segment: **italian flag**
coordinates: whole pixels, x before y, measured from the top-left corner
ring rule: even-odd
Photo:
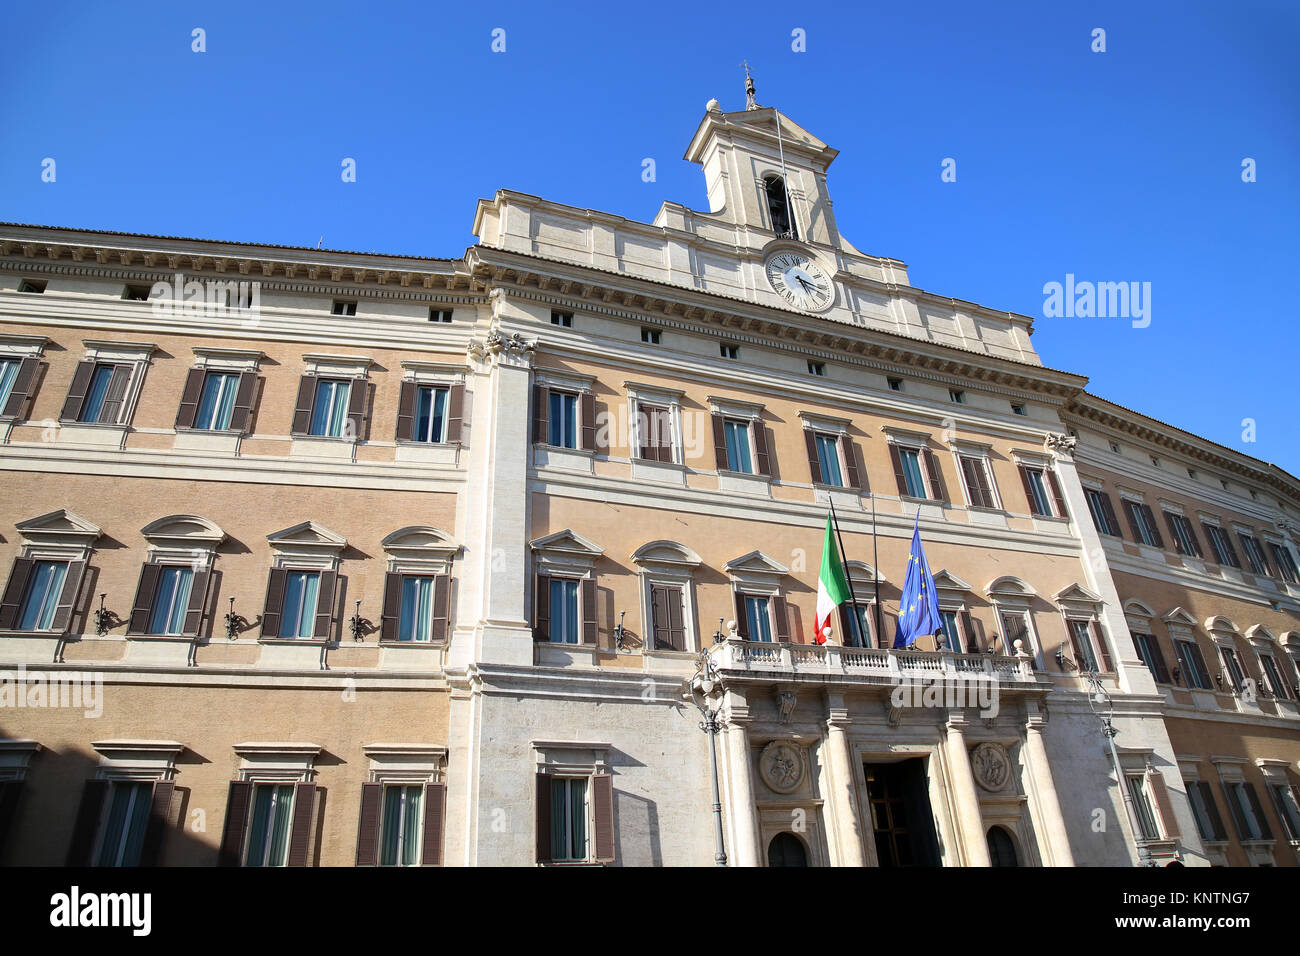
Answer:
[[[833,533],[831,517],[828,513],[826,521],[821,568],[819,573],[816,615],[816,644],[822,644],[826,642],[831,621],[831,617],[839,605],[851,597],[847,581]]]

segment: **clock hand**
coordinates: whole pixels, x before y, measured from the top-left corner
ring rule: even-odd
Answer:
[[[798,282],[807,290],[811,292],[813,288],[802,276],[798,277]]]

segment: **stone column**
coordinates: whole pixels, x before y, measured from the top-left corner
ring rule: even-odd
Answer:
[[[831,789],[828,795],[831,815],[834,819],[838,848],[838,866],[862,867],[866,864],[863,846],[862,824],[860,815],[854,753],[847,731],[850,722],[842,694],[827,694],[828,711],[827,736],[825,744],[831,779]]]
[[[957,831],[965,851],[964,865],[987,867],[991,865],[978,798],[977,786],[972,768],[964,734],[969,721],[964,715],[956,714],[950,716],[946,726],[947,731],[946,746],[954,791],[954,801],[957,811]]]
[[[1047,717],[1035,709],[1028,717],[1023,755],[1033,792],[1032,806],[1036,808],[1036,829],[1040,835],[1040,851],[1045,863],[1054,866],[1074,866],[1068,832],[1061,809],[1043,738],[1043,730]]]
[[[755,867],[760,865],[758,824],[754,797],[752,763],[747,731],[748,711],[744,698],[734,690],[729,690],[724,705],[726,720],[726,745],[727,773],[732,846],[728,855],[737,867]]]

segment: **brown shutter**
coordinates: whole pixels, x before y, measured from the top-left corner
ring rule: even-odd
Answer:
[[[535,385],[533,389],[533,443],[538,444],[549,444],[549,390],[546,386]]]
[[[1180,830],[1162,773],[1158,770],[1152,770],[1148,775],[1148,781],[1161,821],[1165,839],[1176,840],[1180,838]]]
[[[197,410],[201,399],[206,377],[206,370],[201,368],[189,369],[183,388],[181,400],[175,423],[175,428],[193,428],[196,421]]]
[[[328,640],[331,635],[334,614],[335,594],[337,575],[336,571],[321,571],[320,576],[317,604],[313,634],[315,638]]]
[[[395,441],[410,441],[414,439],[414,424],[417,393],[418,385],[413,381],[401,381],[400,386]]]
[[[615,855],[614,806],[612,784],[612,775],[605,773],[596,773],[591,779],[594,826],[593,843],[595,861],[604,863],[613,862]]]
[[[294,802],[288,849],[287,866],[294,867],[304,867],[309,865],[316,787],[314,783],[295,783],[294,788]]]
[[[268,582],[261,625],[261,637],[276,638],[280,637],[281,622],[288,572],[281,568],[272,568],[269,573]]]
[[[447,421],[444,440],[447,443],[460,443],[462,434],[465,388],[463,384],[455,384],[449,387]]]
[[[1205,809],[1210,818],[1211,834],[1213,839],[1222,841],[1227,839],[1227,833],[1222,816],[1219,810],[1212,786],[1207,781],[1195,781],[1190,785],[1197,788],[1200,792]]]
[[[399,631],[401,597],[403,582],[402,575],[388,571],[385,575],[381,622],[380,639],[384,641],[394,641],[398,639]]]
[[[753,421],[750,426],[755,446],[757,473],[771,478],[772,473],[767,440],[766,430],[761,421]]]
[[[1244,816],[1238,800],[1236,799],[1228,782],[1223,780],[1222,784],[1227,804],[1240,840],[1244,842],[1252,839],[1252,835],[1248,830]]]
[[[580,594],[582,609],[582,642],[586,644],[596,644],[598,640],[597,625],[596,581],[591,578],[583,578],[580,584]]]
[[[669,641],[672,648],[676,650],[685,650],[684,591],[681,587],[673,587],[668,590],[666,604],[668,613],[669,631]]]
[[[10,575],[2,597],[0,597],[0,629],[14,629],[17,625],[27,582],[35,562],[26,558],[16,558],[13,563]]]
[[[1094,619],[1090,623],[1090,627],[1101,657],[1102,671],[1105,673],[1110,673],[1114,671],[1113,664],[1108,645],[1098,620]]]
[[[154,563],[145,563],[142,568],[129,620],[127,634],[147,634],[151,613],[163,567]]]
[[[1207,561],[1217,564],[1222,563],[1215,545],[1215,538],[1208,526],[1202,523],[1202,529],[1208,546],[1205,557]]]
[[[658,461],[665,463],[674,463],[674,446],[672,422],[672,415],[669,409],[661,408],[656,411],[658,426]]]
[[[28,400],[34,387],[37,374],[42,364],[38,359],[29,356],[22,359],[8,397],[1,414],[7,417],[26,418]]]
[[[726,446],[725,425],[725,418],[721,415],[714,412],[711,416],[715,449],[716,471],[722,471],[731,470]]]
[[[421,866],[440,866],[443,862],[443,849],[445,822],[446,785],[442,783],[427,783],[424,787],[424,825],[421,852]]]
[[[585,450],[597,451],[596,436],[595,407],[594,396],[591,392],[583,392],[580,397],[580,447]]]
[[[815,431],[805,428],[804,433],[806,447],[809,463],[811,479],[814,484],[819,484],[823,482],[823,478],[817,448]]]
[[[861,476],[857,465],[855,444],[845,435],[840,435],[839,442],[845,463],[847,487],[857,490],[862,490]]]
[[[219,853],[219,866],[240,866],[242,862],[243,847],[253,786],[250,782],[236,780],[230,782],[222,838]]]
[[[790,632],[787,602],[783,595],[776,595],[771,598],[771,609],[775,624],[775,637],[778,642],[788,642],[790,638]]]
[[[67,396],[60,415],[60,421],[77,421],[88,390],[96,365],[93,361],[82,361],[77,364]]]
[[[948,500],[945,485],[936,458],[928,447],[922,450],[931,483],[931,495],[932,499],[945,502]]]
[[[163,849],[167,833],[171,825],[171,808],[175,784],[160,780],[154,784],[150,812],[141,851],[140,866],[156,866],[160,864]]]
[[[1271,827],[1265,816],[1254,784],[1248,782],[1244,784],[1247,795],[1256,819],[1260,827],[1262,838],[1268,840],[1274,839]]]
[[[638,458],[645,460],[658,460],[657,449],[655,439],[652,407],[637,403],[636,424],[639,434],[639,446],[635,451]]]
[[[1170,683],[1170,674],[1157,638],[1154,634],[1147,634],[1149,640],[1145,643],[1152,658],[1152,663],[1155,671],[1154,676],[1158,683]]]
[[[738,591],[734,595],[734,599],[737,629],[738,636],[745,641],[750,638],[746,611],[745,594]]]
[[[979,647],[972,618],[968,610],[963,609],[958,613],[959,629],[963,645],[962,652],[967,653],[979,653]]]
[[[356,866],[378,866],[378,853],[380,833],[380,816],[383,799],[384,786],[379,783],[363,783],[360,810],[356,858]]]
[[[447,640],[449,635],[450,598],[450,574],[440,574],[433,577],[432,619],[431,624],[431,640],[435,642],[442,642]]]
[[[351,423],[352,433],[357,441],[363,441],[366,437],[366,430],[370,385],[365,379],[354,379],[350,382],[347,417]]]
[[[71,840],[65,864],[67,866],[85,867],[90,865],[94,842],[99,826],[103,804],[108,794],[110,783],[106,780],[92,779],[85,782],[81,799],[73,827]]]
[[[548,641],[550,636],[549,628],[550,620],[549,590],[550,586],[550,576],[539,573],[536,577],[536,589],[534,639],[538,641]]]
[[[1223,541],[1230,557],[1230,562],[1234,568],[1241,568],[1242,564],[1231,539],[1231,536],[1225,528],[1222,532]]]
[[[291,434],[298,435],[306,435],[310,433],[312,419],[318,379],[314,376],[301,376],[291,427]]]
[[[1160,533],[1151,508],[1146,503],[1140,506],[1147,521],[1150,526],[1155,542],[1155,546],[1159,548],[1164,548],[1163,536]]]
[[[668,618],[667,603],[668,596],[666,587],[656,585],[651,587],[651,630],[653,641],[653,648],[658,649],[667,643]]]
[[[245,371],[240,374],[235,400],[232,410],[228,427],[232,430],[240,432],[247,432],[251,417],[252,409],[259,379],[255,371]]]
[[[208,586],[210,579],[210,570],[194,570],[193,577],[186,611],[183,621],[182,632],[183,636],[198,637],[206,607]]]
[[[1036,506],[1030,477],[1027,468],[1023,465],[1019,465],[1018,468],[1024,489],[1029,508],[1030,514],[1035,515],[1039,513]]]
[[[1163,511],[1166,522],[1176,553],[1184,555],[1187,553],[1184,548],[1180,540],[1177,530],[1175,516],[1171,513],[1167,511]]]
[[[888,445],[897,485],[899,497],[910,497],[907,485],[906,479],[898,446],[891,442]]]
[[[536,785],[536,814],[535,819],[536,841],[536,855],[538,863],[550,862],[552,857],[551,840],[551,780],[548,774],[538,772],[535,777]]]
[[[1108,524],[1116,536],[1123,538],[1122,528],[1114,510],[1112,502],[1109,493],[1099,493],[1102,511],[1106,518]]]
[[[4,851],[7,836],[17,815],[17,807],[24,785],[24,780],[11,779],[9,780],[0,780],[0,856]]]
[[[1134,542],[1141,544],[1145,542],[1141,532],[1136,503],[1127,499],[1121,498],[1121,504],[1131,531]]]
[[[122,423],[126,393],[133,368],[131,364],[117,364],[113,368],[107,391],[98,418],[98,422],[106,424],[117,424]]]
[[[87,563],[83,561],[69,562],[62,590],[52,621],[51,630],[56,633],[66,634],[70,627],[72,616],[77,604]]]
[[[1057,511],[1057,517],[1069,518],[1069,513],[1066,507],[1064,498],[1056,475],[1054,469],[1046,468],[1044,472],[1054,500]]]

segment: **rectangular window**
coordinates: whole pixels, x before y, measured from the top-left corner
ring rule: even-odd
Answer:
[[[1155,525],[1154,520],[1150,507],[1143,503],[1123,498],[1123,505],[1135,534],[1140,543],[1153,547],[1161,547],[1163,542]]]
[[[1053,514],[1043,469],[1026,466],[1021,466],[1021,470],[1025,480],[1027,495],[1032,514],[1038,516],[1052,516]]]
[[[825,363],[813,361],[809,360],[808,363],[808,368],[809,374],[821,377],[825,376],[826,372]]]
[[[1095,489],[1085,488],[1085,495],[1095,526],[1099,533],[1117,537],[1123,537],[1120,528],[1108,495]]]
[[[0,359],[0,409],[3,409],[9,398],[13,385],[17,378],[21,362],[16,359]]]
[[[281,867],[287,864],[292,807],[295,787],[291,784],[259,784],[254,787],[248,840],[243,865],[251,867]]]
[[[920,452],[916,449],[899,446],[898,451],[904,479],[907,496],[920,499],[925,499],[929,498],[923,476],[920,460]]]
[[[771,623],[769,612],[769,600],[765,597],[746,595],[744,601],[749,640],[756,641],[771,642],[772,638]]]
[[[43,631],[51,628],[68,569],[68,562],[38,561],[32,566],[16,629],[27,631]]]
[[[441,323],[451,323],[453,320],[453,310],[442,310],[431,307],[429,315],[429,321]]]
[[[571,328],[573,321],[573,314],[568,312],[556,311],[552,311],[551,316],[551,323],[557,327]]]
[[[1210,540],[1212,549],[1219,564],[1238,568],[1242,566],[1226,533],[1221,527],[1211,524],[1202,524]]]
[[[1227,672],[1234,688],[1239,692],[1243,691],[1245,686],[1244,674],[1237,653],[1233,648],[1225,647],[1220,647],[1220,654]]]
[[[551,780],[551,860],[556,861],[584,861],[588,859],[587,840],[587,778],[576,778],[556,777]]]
[[[822,482],[827,485],[838,487],[844,486],[840,465],[839,450],[839,437],[834,435],[816,434],[815,441]]]
[[[421,864],[421,839],[424,785],[385,785],[380,830],[380,855],[379,864],[383,866],[412,866]]]
[[[161,569],[149,621],[148,633],[158,635],[177,635],[182,633],[194,576],[193,567],[166,566]]]
[[[1172,531],[1176,547],[1179,554],[1197,557],[1201,557],[1201,552],[1190,523],[1185,516],[1173,512],[1165,511],[1166,520]]]
[[[1240,781],[1227,784],[1227,789],[1236,811],[1234,815],[1241,827],[1243,840],[1257,840],[1271,838],[1271,831],[1263,817],[1260,805],[1252,786]]]
[[[857,615],[854,614],[854,607],[852,603],[846,602],[840,606],[841,618],[847,631],[847,646],[858,647],[873,647],[872,607],[870,604],[857,604]]]
[[[750,445],[750,431],[749,422],[737,420],[725,420],[724,425],[729,470],[735,472],[743,474],[754,474],[753,469]]]
[[[950,401],[964,404],[966,401],[966,394],[964,390],[954,389],[949,389]]]
[[[646,460],[672,463],[674,460],[674,446],[672,430],[672,417],[670,408],[637,402],[637,425],[639,432],[640,457]]]
[[[1272,655],[1260,653],[1260,658],[1269,690],[1274,696],[1284,699],[1290,699],[1291,691],[1283,680]]]
[[[981,456],[959,455],[960,468],[966,489],[969,504],[974,507],[997,508],[989,475],[987,460]]]
[[[1297,804],[1294,788],[1285,784],[1271,783],[1268,787],[1277,814],[1282,823],[1289,841],[1300,841],[1300,808]]]
[[[1211,681],[1200,649],[1193,641],[1180,639],[1174,642],[1180,666],[1186,682],[1189,687],[1205,690],[1211,689]]]
[[[1021,640],[1026,653],[1032,653],[1031,643],[1029,639],[1028,625],[1024,612],[1001,612],[1000,617],[1003,630],[1003,646],[1000,652],[1005,656],[1013,656],[1016,652],[1015,643]]]
[[[551,578],[549,598],[550,608],[550,641],[556,643],[578,644],[581,628],[581,618],[579,608],[579,581],[575,579]]]
[[[887,380],[889,389],[895,391],[901,392],[903,389],[903,382],[902,378],[890,377]]]
[[[551,390],[549,394],[549,429],[548,442],[551,446],[573,449],[578,447],[578,398],[576,394]]]
[[[317,608],[320,579],[320,573],[315,571],[289,571],[286,576],[285,593],[281,620],[280,637],[287,638],[309,638],[313,636]]]
[[[398,633],[398,641],[427,641],[431,639],[432,627],[432,612],[434,581],[432,576],[403,576]]]
[[[416,404],[413,440],[421,442],[440,443],[445,441],[449,391],[448,387],[430,386],[419,386],[416,390]]]
[[[1027,410],[1025,405],[1020,403],[1011,403],[1011,409],[1014,414],[1022,416],[1027,415]]]
[[[651,622],[655,649],[678,650],[686,650],[684,602],[684,592],[682,587],[677,585],[651,585]]]
[[[962,640],[960,624],[958,618],[958,612],[953,610],[941,610],[940,615],[945,648],[949,651],[955,653],[968,653]]]
[[[122,298],[129,301],[148,301],[151,290],[151,286],[127,285],[124,290]]]
[[[1199,833],[1203,840],[1215,842],[1226,842],[1227,836],[1223,822],[1213,795],[1213,789],[1207,781],[1194,781],[1189,783],[1187,790]]]
[[[17,289],[18,293],[39,294],[44,292],[46,288],[46,282],[42,280],[36,280],[24,279],[19,282]]]
[[[1160,839],[1160,833],[1149,797],[1145,774],[1141,773],[1126,774],[1128,786],[1141,832],[1142,840],[1155,840]]]
[[[98,423],[104,407],[105,401],[115,369],[115,365],[105,364],[96,364],[85,397],[77,417],[78,422],[89,423]]]
[[[330,437],[342,437],[344,424],[347,419],[347,412],[352,382],[345,380],[321,379],[317,381],[315,401],[312,411],[309,434],[313,436]]]
[[[206,374],[194,425],[195,429],[222,430],[229,428],[240,378],[239,374],[210,372]]]
[[[657,329],[643,327],[641,330],[641,341],[646,344],[658,345],[661,344],[661,331]]]
[[[1280,575],[1287,583],[1295,585],[1300,583],[1300,572],[1289,549],[1283,545],[1269,542],[1269,547]]]
[[[720,354],[722,358],[736,360],[739,356],[739,349],[738,345],[720,344]]]
[[[1163,656],[1159,648],[1155,635],[1135,632],[1133,634],[1135,646],[1139,656],[1146,665],[1157,683],[1170,683],[1170,678]]]
[[[332,314],[344,316],[355,316],[357,311],[357,302],[353,300],[334,300],[332,304]]]
[[[1100,670],[1092,643],[1090,629],[1090,622],[1072,619],[1068,622],[1077,665],[1082,672],[1095,672]]]
[[[1258,575],[1271,575],[1271,570],[1268,564],[1266,556],[1257,539],[1251,535],[1243,533],[1238,534],[1252,572]],[[0,402],[3,402],[4,392],[0,386]]]
[[[149,782],[115,781],[111,785],[108,810],[103,826],[103,831],[96,863],[99,867],[133,867],[139,864],[152,805],[153,784]]]

